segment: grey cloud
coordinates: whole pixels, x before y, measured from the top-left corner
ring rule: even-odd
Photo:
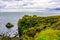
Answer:
[[[23,6],[27,6],[29,4],[25,3],[24,2]]]
[[[60,8],[48,8],[47,11],[51,11],[49,12],[54,11],[57,12],[55,11],[60,11]]]
[[[7,7],[5,6],[7,5],[4,5],[0,4],[0,9]]]
[[[24,1],[22,0],[14,0],[17,1]]]
[[[11,0],[1,0],[4,1],[13,1]]]
[[[55,8],[52,10],[60,10],[60,8]]]
[[[23,1],[21,0],[1,0],[4,1],[8,2],[17,1]]]
[[[21,6],[29,6],[30,5],[31,6],[35,4],[33,3],[25,3]]]

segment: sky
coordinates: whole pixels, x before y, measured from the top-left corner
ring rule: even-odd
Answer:
[[[3,12],[8,11],[6,12],[10,11],[13,12],[13,11],[17,12],[24,11],[33,11],[31,12],[36,11],[53,11],[51,10],[56,11],[60,11],[60,0],[0,0],[0,12]]]

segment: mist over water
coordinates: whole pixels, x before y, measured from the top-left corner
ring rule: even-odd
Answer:
[[[56,14],[58,13],[47,13],[49,12],[45,13],[35,12],[0,12],[0,34],[3,33],[4,33],[8,32],[12,35],[17,32],[19,31],[17,31],[18,29],[18,25],[17,27],[18,20],[24,16],[25,15],[33,15],[44,16],[57,15],[59,15],[60,13]],[[9,22],[11,23],[15,26],[14,27],[9,29],[4,26]]]

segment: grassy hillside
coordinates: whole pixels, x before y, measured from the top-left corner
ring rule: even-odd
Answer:
[[[35,40],[60,40],[60,30],[54,30],[50,28],[49,28],[47,29],[46,29],[42,31],[35,36]]]
[[[18,21],[19,34],[20,34],[21,40],[35,40],[35,38],[34,38],[36,34],[40,33],[41,32],[44,33],[44,32],[41,31],[49,27],[49,28],[52,28],[51,31],[50,30],[46,31],[46,32],[50,31],[51,32],[53,30],[53,32],[54,32],[55,30],[59,30],[60,31],[60,16],[48,16],[48,17],[40,17],[40,16],[36,16],[37,15],[29,16],[29,15],[24,15],[22,19],[19,19],[19,21]],[[51,34],[55,35],[54,33],[51,33]],[[42,33],[43,39],[44,37]],[[48,38],[47,40],[49,40]],[[40,35],[41,35],[41,34]],[[46,35],[47,36],[47,35]],[[56,37],[55,38],[56,38]],[[40,40],[40,39],[39,39]],[[52,40],[53,40],[53,39]],[[56,39],[55,40],[56,40]]]

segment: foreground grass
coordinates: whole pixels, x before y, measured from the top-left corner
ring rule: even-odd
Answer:
[[[60,40],[60,30],[54,30],[50,28],[46,29],[42,31],[38,34],[36,35],[35,40]]]
[[[21,40],[19,38],[15,37],[9,38],[11,37],[0,37],[0,40]]]

